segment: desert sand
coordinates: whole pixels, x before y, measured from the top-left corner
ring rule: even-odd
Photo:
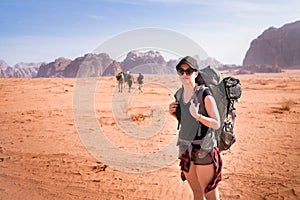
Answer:
[[[192,194],[187,183],[181,181],[178,160],[174,160],[164,167],[161,163],[165,160],[172,158],[171,154],[160,161],[153,160],[137,161],[128,157],[128,163],[100,142],[95,141],[102,153],[109,155],[112,162],[96,158],[84,142],[84,138],[96,134],[99,127],[107,140],[118,149],[131,155],[152,153],[164,149],[176,136],[177,121],[167,113],[168,105],[173,99],[173,93],[180,85],[176,76],[145,76],[144,92],[139,94],[136,83],[130,94],[125,87],[123,93],[117,93],[115,77],[103,77],[96,79],[80,79],[81,84],[96,83],[96,87],[89,90],[92,96],[87,96],[83,91],[75,93],[79,83],[76,79],[51,78],[39,79],[0,79],[0,199],[126,199],[130,200],[141,199],[173,200],[178,199],[192,199]],[[300,70],[287,70],[282,73],[272,74],[238,75],[243,87],[243,93],[240,103],[236,104],[237,114],[235,131],[237,136],[237,141],[230,150],[222,153],[223,163],[223,180],[219,186],[221,199],[300,199],[300,141],[299,137],[300,127]],[[93,117],[99,126],[95,128],[91,125],[93,119],[88,118],[89,113],[83,110],[89,105],[89,101],[93,102]],[[144,138],[128,133],[126,123],[133,133],[142,134]],[[147,135],[152,128],[156,134]],[[81,130],[90,130],[91,134],[85,132]],[[77,106],[78,101],[82,107]],[[151,124],[150,130],[146,128]]]

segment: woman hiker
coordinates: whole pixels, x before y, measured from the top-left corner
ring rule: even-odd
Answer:
[[[221,176],[222,160],[218,149],[216,146],[216,142],[212,129],[218,129],[220,126],[220,119],[219,114],[215,100],[210,91],[204,84],[198,85],[197,84],[195,79],[199,74],[197,61],[194,58],[187,56],[181,60],[176,67],[179,78],[183,87],[176,92],[180,94],[178,99],[169,105],[169,113],[178,118],[180,118],[180,125],[178,141],[180,165],[182,170],[181,175],[182,181],[187,180],[188,183],[193,192],[194,200],[202,200],[200,199],[214,200],[219,199],[218,182],[221,181]],[[200,89],[202,92],[202,102],[198,102],[198,96]],[[206,112],[198,112],[202,108]]]

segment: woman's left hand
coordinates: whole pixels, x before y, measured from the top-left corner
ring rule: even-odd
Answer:
[[[189,110],[191,115],[196,119],[200,118],[199,117],[199,113],[198,115],[199,109],[199,107],[200,103],[199,103],[196,105],[195,106],[194,99],[191,99],[190,104]]]

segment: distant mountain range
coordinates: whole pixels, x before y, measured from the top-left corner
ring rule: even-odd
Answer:
[[[39,77],[87,77],[112,76],[121,71],[125,72],[130,71],[133,73],[141,72],[145,74],[175,74],[175,67],[179,60],[172,60],[166,61],[160,52],[156,51],[141,52],[139,51],[130,51],[123,61],[119,62],[111,58],[108,54],[104,53],[96,54],[90,53],[72,60],[67,58],[61,57],[50,63],[19,63],[12,67],[7,65],[4,60],[0,60],[0,77],[26,77],[30,78]],[[234,70],[238,73],[276,72],[280,72],[283,68],[300,68],[300,21],[287,24],[279,28],[270,27],[259,36],[252,41],[243,61],[243,66],[229,65],[224,65],[215,59],[210,57],[204,60],[199,61],[199,65],[202,67],[210,65],[220,69]]]
[[[42,63],[22,63],[24,62],[19,63],[12,67],[5,63],[5,61],[1,60],[0,61],[0,78],[29,78],[36,77],[38,70]]]
[[[173,59],[166,61],[159,51],[149,51],[145,52],[135,51],[130,51],[123,61],[119,62],[111,58],[108,54],[104,53],[96,54],[92,53],[86,54],[73,60],[67,58],[61,57],[50,63],[20,63],[12,67],[8,66],[4,61],[0,61],[0,77],[31,77],[36,78],[47,77],[66,77],[68,78],[81,77],[113,76],[117,73],[121,71],[125,72],[130,71],[133,73],[156,74],[176,74],[175,67],[178,61]],[[204,66],[209,64],[215,67],[222,66],[222,64],[213,58],[208,58],[205,60],[199,62]]]

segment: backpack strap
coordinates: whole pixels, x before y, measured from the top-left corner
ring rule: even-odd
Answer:
[[[174,96],[176,101],[179,102],[179,100],[181,97],[183,92],[183,88],[181,88],[177,90]]]
[[[205,116],[207,116],[207,114],[204,103],[203,94],[206,89],[208,89],[208,87],[204,85],[199,85],[201,86],[198,86],[195,93],[197,97],[198,102],[196,103],[200,103],[199,112],[201,114]]]
[[[180,104],[178,104],[175,114],[176,114],[176,119],[177,117],[178,123],[177,130],[179,130],[181,119],[181,115]],[[175,96],[174,94],[175,100],[176,102],[180,102],[179,101],[182,96],[183,92],[183,88],[180,88],[180,89],[176,91]]]
[[[195,92],[195,94],[197,98],[197,103],[200,103],[199,108],[199,109],[198,113],[203,115],[204,116],[208,116],[207,113],[205,106],[204,99],[204,95],[203,95],[205,90],[209,88],[204,84],[202,84],[198,86]],[[203,123],[199,122],[199,126],[197,131],[197,135],[199,138],[202,134],[202,124]],[[197,140],[194,140],[193,143],[195,144],[200,141]]]
[[[204,85],[199,85],[201,86],[197,86],[197,88],[195,92],[196,97],[197,100],[196,105],[199,101],[200,102],[199,113],[205,116],[207,116],[207,113],[204,104],[203,94],[206,89],[208,89],[209,88]],[[176,117],[178,121],[178,124],[177,129],[178,131],[180,126],[181,120],[181,115],[180,104],[179,104],[176,110]],[[176,101],[179,102],[180,98],[182,98],[183,90],[183,88],[179,88],[181,89],[177,90],[174,96]]]

